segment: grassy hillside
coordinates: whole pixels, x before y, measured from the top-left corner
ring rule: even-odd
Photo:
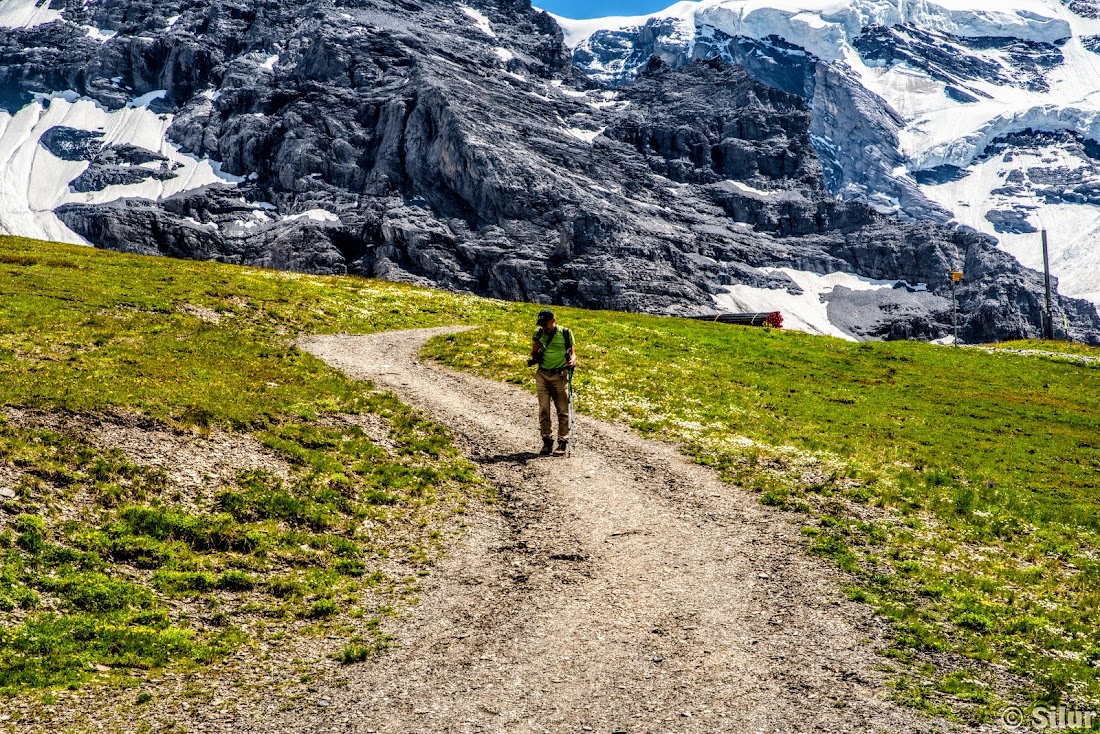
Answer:
[[[139,670],[203,663],[264,641],[323,632],[341,641],[329,652],[353,660],[382,644],[377,621],[415,591],[415,581],[466,499],[483,491],[442,430],[394,400],[337,374],[291,346],[296,335],[469,323],[482,328],[431,342],[427,351],[448,364],[531,387],[524,361],[536,305],[511,304],[353,278],[324,278],[126,255],[0,237],[0,476],[18,476],[17,497],[0,501],[0,687],[9,692],[83,685],[89,678],[137,683]],[[1094,622],[1100,575],[1100,502],[1095,487],[1100,458],[1100,366],[1066,359],[904,343],[854,344],[795,333],[563,308],[559,318],[575,330],[581,360],[578,409],[672,441],[773,505],[799,512],[809,552],[828,558],[850,575],[850,593],[892,621],[895,693],[912,704],[988,719],[1004,699],[1100,704],[1100,634]],[[244,470],[212,496],[182,496],[160,471],[95,438],[94,423],[121,419],[194,436],[245,435],[287,464],[288,474]]]
[[[368,331],[487,318],[508,310],[498,304],[363,280],[310,278],[216,265],[137,257],[11,238],[0,239],[0,477],[15,485],[15,497],[0,497],[0,692],[77,688],[91,679],[138,686],[148,670],[222,660],[233,651],[273,640],[313,636],[333,638],[327,651],[351,662],[384,643],[378,621],[402,605],[467,499],[484,494],[469,464],[454,452],[444,431],[389,396],[345,378],[290,345],[294,335],[328,331]],[[121,426],[148,429],[142,436],[245,437],[287,471],[242,470],[227,485],[180,490],[165,472],[100,439],[103,429]]]

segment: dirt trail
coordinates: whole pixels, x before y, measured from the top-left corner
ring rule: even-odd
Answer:
[[[400,646],[348,671],[346,686],[320,692],[315,701],[255,723],[255,730],[287,732],[817,732],[942,731],[947,727],[887,701],[871,644],[878,632],[864,608],[843,600],[834,571],[804,553],[796,528],[786,518],[681,457],[673,447],[641,439],[625,430],[581,417],[581,441],[574,458],[538,458],[535,397],[515,387],[445,370],[416,360],[417,348],[440,329],[363,336],[330,336],[305,340],[302,347],[352,376],[374,381],[451,427],[461,448],[499,488],[502,512],[474,512],[470,526],[426,583],[421,603],[395,630]]]

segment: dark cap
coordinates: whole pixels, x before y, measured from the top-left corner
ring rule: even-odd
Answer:
[[[536,323],[539,326],[545,326],[550,320],[554,318],[554,315],[552,311],[548,309],[544,309],[539,312]]]

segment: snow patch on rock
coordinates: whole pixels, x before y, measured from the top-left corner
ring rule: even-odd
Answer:
[[[128,103],[128,107],[133,108],[139,108],[148,107],[152,102],[165,98],[168,90],[160,89],[148,92],[135,98]]]
[[[739,193],[769,199],[770,199],[783,192],[778,192],[766,191],[752,186],[744,182],[732,180],[723,180],[714,185],[719,187],[729,189]]]
[[[61,13],[51,8],[49,0],[0,0],[0,27],[15,28],[28,28],[53,22],[62,19]]]
[[[574,137],[587,143],[590,143],[603,132],[607,128],[601,128],[597,130],[591,130],[580,128],[566,128],[565,132]]]
[[[84,26],[88,37],[101,42],[105,42],[113,38],[117,35],[117,31],[100,29],[93,26]]]
[[[836,272],[825,275],[788,268],[761,268],[762,272],[783,274],[791,279],[803,292],[797,296],[787,290],[762,288],[745,285],[730,286],[727,292],[713,296],[717,307],[724,312],[763,312],[780,311],[783,317],[783,327],[812,334],[831,336],[851,341],[858,340],[832,323],[828,315],[828,305],[824,297],[840,286],[859,291],[889,289],[893,288],[900,282],[892,280],[874,280],[843,272]]]
[[[239,179],[220,172],[220,164],[186,155],[167,140],[167,130],[172,121],[172,115],[160,115],[141,105],[110,111],[90,100],[61,93],[42,97],[12,115],[0,109],[0,182],[0,232],[41,239],[85,244],[84,240],[63,224],[54,213],[55,208],[67,203],[104,203],[127,197],[142,197],[156,200],[184,191],[211,184],[222,184]],[[73,192],[68,185],[88,168],[88,162],[61,160],[38,143],[46,131],[57,125],[101,134],[103,145],[134,145],[166,156],[175,176],[166,180],[148,179],[136,184],[112,185],[98,191]]]
[[[496,38],[496,34],[493,30],[489,19],[480,11],[472,7],[465,5],[459,5],[459,9],[474,21],[477,26],[482,32],[491,37]]]
[[[294,215],[290,215],[284,218],[284,221],[292,221],[302,219],[306,219],[319,222],[339,223],[340,219],[337,215],[324,209],[314,208]]]

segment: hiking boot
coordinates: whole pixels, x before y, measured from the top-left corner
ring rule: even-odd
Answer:
[[[543,442],[542,447],[539,453],[541,456],[551,455],[553,448],[553,441],[552,437],[543,437]]]
[[[568,441],[565,439],[559,439],[556,448],[554,448],[553,453],[554,456],[565,456],[567,452],[567,447]]]

